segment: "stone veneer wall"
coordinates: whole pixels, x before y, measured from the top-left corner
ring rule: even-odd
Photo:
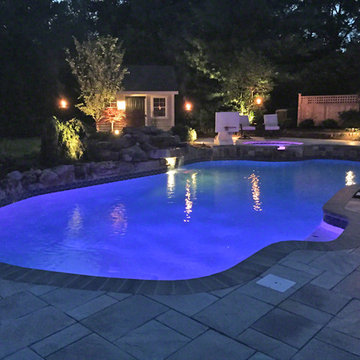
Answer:
[[[166,172],[170,168],[165,158],[170,157],[177,157],[176,166],[195,162],[217,160],[245,160],[268,161],[296,161],[312,159],[334,159],[360,161],[360,147],[341,145],[307,145],[291,146],[282,151],[276,149],[278,147],[243,145],[236,146],[200,147],[189,146],[182,148],[159,150],[159,159],[137,162],[111,161],[80,163],[73,165],[63,165],[43,170],[31,170],[24,172],[14,171],[8,174],[6,178],[0,181],[0,206],[32,196],[57,191],[138,177]]]

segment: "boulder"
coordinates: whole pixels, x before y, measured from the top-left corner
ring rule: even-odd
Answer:
[[[7,174],[7,176],[8,180],[13,181],[19,181],[17,182],[21,181],[21,180],[23,176],[21,172],[19,171],[13,171]]]
[[[178,145],[179,144],[178,137],[177,138],[174,136],[168,133],[164,133],[166,132],[163,133],[156,136],[151,136],[150,141],[151,145],[152,145],[159,148],[165,148],[174,147]]]
[[[23,173],[22,184],[24,188],[29,189],[29,185],[34,184],[38,182],[39,175],[41,174],[41,170],[37,169],[38,170],[33,170],[33,169]]]
[[[49,169],[44,169],[46,170],[43,170],[39,178],[39,180],[40,184],[44,186],[45,188],[52,187],[59,185],[61,181],[60,180],[58,175],[53,171]]]
[[[158,149],[154,146],[148,143],[144,143],[140,145],[143,150],[148,153],[149,152],[153,150],[157,150]]]
[[[159,160],[150,160],[152,161],[139,162],[135,164],[135,167],[134,172],[137,173],[143,173],[157,171],[155,172],[161,171],[165,171],[167,170],[167,166],[165,161]]]
[[[7,199],[7,195],[6,195],[5,191],[4,191],[0,189],[0,203],[6,202],[4,201]]]
[[[128,148],[134,145],[135,145],[136,141],[130,134],[129,134],[113,139],[111,143],[111,149],[114,150],[119,151],[125,148]]]
[[[61,165],[52,169],[58,176],[61,183],[64,184],[70,184],[74,182],[75,178],[74,165]]]
[[[148,126],[146,127],[141,127],[140,129],[144,134],[153,135],[157,135],[163,133],[164,131],[154,126]]]
[[[134,169],[134,165],[130,162],[122,161],[107,161],[105,162],[99,162],[91,164],[91,169],[92,177],[96,179],[118,176],[124,175],[132,173]]]
[[[169,149],[155,149],[157,150],[153,150],[148,153],[149,157],[149,158],[154,159],[159,159],[169,157],[171,157],[171,154]]]
[[[81,180],[79,181],[91,179],[92,169],[92,165],[93,163],[89,162],[91,163],[79,163],[74,165],[74,170],[75,180]]]
[[[126,149],[123,149],[121,152],[122,159],[125,161],[131,161],[135,162],[144,161],[148,159],[148,158],[147,154],[143,151],[139,145],[135,145],[131,147]]]

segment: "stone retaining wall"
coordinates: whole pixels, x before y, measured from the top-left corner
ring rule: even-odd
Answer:
[[[6,178],[0,181],[0,206],[32,196],[57,191],[138,177],[166,172],[170,166],[166,159],[171,157],[177,159],[176,166],[202,161],[221,160],[245,160],[268,161],[296,161],[314,159],[334,159],[360,161],[360,147],[340,145],[307,145],[291,146],[282,151],[276,147],[244,145],[236,146],[198,147],[188,146],[180,148],[158,150],[158,159],[137,162],[111,161],[80,163],[73,165],[63,165],[48,169],[42,170],[37,169],[24,172],[14,171],[8,174]]]

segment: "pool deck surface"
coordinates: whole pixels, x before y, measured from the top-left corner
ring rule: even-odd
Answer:
[[[347,236],[349,246],[326,251],[309,249],[293,250],[270,264],[271,250],[263,249],[269,256],[260,257],[249,271],[257,274],[255,279],[241,281],[234,287],[185,295],[156,295],[84,290],[0,279],[0,359],[13,360],[58,360],[89,359],[120,360],[124,359],[151,360],[198,360],[237,360],[306,359],[347,360],[360,359],[360,230],[358,213],[351,216],[357,224],[350,229]]]
[[[360,248],[327,252],[321,251],[298,250],[289,254],[252,281],[226,289],[188,295],[158,295],[154,296],[72,289],[24,283],[0,279],[0,358],[8,360],[107,359],[157,359],[215,359],[250,359],[254,360],[285,359],[310,359],[345,360],[360,359]],[[280,292],[256,283],[268,273],[296,283],[286,291]]]

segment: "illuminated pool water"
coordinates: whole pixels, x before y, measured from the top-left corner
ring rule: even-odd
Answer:
[[[164,174],[50,194],[35,197],[0,208],[0,262],[40,269],[101,276],[146,279],[183,279],[209,275],[227,269],[248,257],[269,244],[283,240],[303,240],[321,223],[323,204],[345,185],[351,185],[360,179],[360,163],[344,161],[314,160],[301,162],[274,163],[243,161],[225,161],[198,163]]]

